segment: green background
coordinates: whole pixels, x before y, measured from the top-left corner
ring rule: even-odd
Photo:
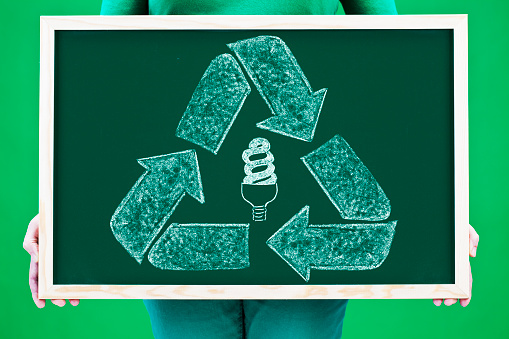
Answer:
[[[509,275],[503,258],[505,241],[508,237],[507,223],[503,215],[507,208],[508,179],[504,176],[508,171],[509,163],[506,156],[509,140],[504,131],[509,127],[507,92],[509,88],[507,57],[509,51],[507,14],[509,6],[502,1],[425,1],[398,0],[397,5],[400,14],[443,14],[452,13],[469,14],[470,186],[470,222],[480,234],[481,240],[477,258],[473,259],[474,288],[472,302],[465,310],[458,305],[436,308],[430,300],[392,300],[352,301],[348,307],[344,330],[344,338],[431,338],[475,338],[481,336],[489,338],[504,338],[509,336],[508,315],[503,294]],[[0,105],[2,112],[1,136],[2,182],[1,206],[3,235],[0,239],[1,266],[4,274],[0,283],[4,294],[0,316],[0,338],[26,338],[36,336],[44,338],[86,338],[95,337],[151,338],[149,319],[141,301],[84,301],[76,308],[66,306],[63,310],[50,304],[43,310],[38,310],[32,303],[27,280],[29,257],[21,247],[28,222],[37,213],[38,187],[38,105],[39,15],[93,15],[99,13],[100,1],[90,1],[45,1],[44,3],[33,1],[3,3],[0,15],[0,40],[2,48],[0,67]],[[433,251],[432,241],[427,248]]]

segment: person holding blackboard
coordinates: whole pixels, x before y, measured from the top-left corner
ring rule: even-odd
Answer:
[[[155,338],[177,337],[188,338],[202,337],[207,338],[226,338],[244,336],[258,338],[340,338],[347,300],[198,300],[194,301],[178,300],[146,300],[145,304],[150,315]],[[175,1],[167,0],[139,0],[103,0],[101,15],[142,15],[195,14],[316,14],[320,15],[335,14],[340,3],[336,0],[305,1],[291,0],[240,0],[236,1],[218,0]],[[33,299],[38,307],[44,307],[45,301],[38,298],[37,290],[38,242],[39,219],[37,215],[29,224],[23,247],[31,256],[29,281]],[[397,14],[394,0],[340,0],[346,14]],[[474,229],[470,227],[470,255],[475,256],[479,238]],[[51,300],[55,305],[64,306],[66,300]],[[449,305],[456,303],[457,299],[446,299],[444,304]],[[79,300],[68,300],[72,306],[78,305]],[[468,305],[470,298],[459,302],[464,306]],[[443,300],[433,300],[438,307]]]

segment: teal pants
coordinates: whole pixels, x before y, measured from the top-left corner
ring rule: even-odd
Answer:
[[[200,300],[145,300],[145,305],[149,313],[155,339],[177,338],[182,339],[240,339],[244,338],[251,339],[339,339],[341,335],[347,300]]]

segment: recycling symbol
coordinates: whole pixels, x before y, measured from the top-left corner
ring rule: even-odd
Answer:
[[[217,155],[246,99],[251,92],[251,87],[243,73],[245,71],[273,115],[255,125],[259,128],[310,144],[313,140],[327,90],[322,88],[315,93],[292,53],[283,40],[275,36],[258,36],[226,45],[236,55],[222,54],[212,60],[197,86],[175,132],[176,136]],[[389,253],[397,221],[384,222],[391,214],[390,201],[374,177],[343,137],[338,134],[300,159],[343,219],[360,221],[354,224],[309,225],[310,207],[306,205],[277,230],[265,243],[307,282],[312,270],[368,270],[377,268],[383,263]],[[137,160],[146,169],[118,206],[111,219],[110,226],[115,238],[140,265],[148,251],[148,261],[158,269],[194,271],[244,269],[250,266],[248,240],[250,224],[186,224],[172,223],[156,241],[164,226],[187,194],[204,205],[205,199],[197,153],[194,149]],[[252,221],[257,223],[266,221],[268,205],[277,198],[279,190],[274,159],[268,139],[258,137],[253,139],[240,156],[244,162],[244,178],[239,189],[239,196],[252,206]],[[269,197],[259,202],[252,191],[264,189]]]

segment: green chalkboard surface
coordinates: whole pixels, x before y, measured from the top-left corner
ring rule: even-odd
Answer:
[[[453,29],[321,29],[105,30],[55,30],[54,67],[53,284],[60,285],[364,285],[455,284],[454,43]]]

